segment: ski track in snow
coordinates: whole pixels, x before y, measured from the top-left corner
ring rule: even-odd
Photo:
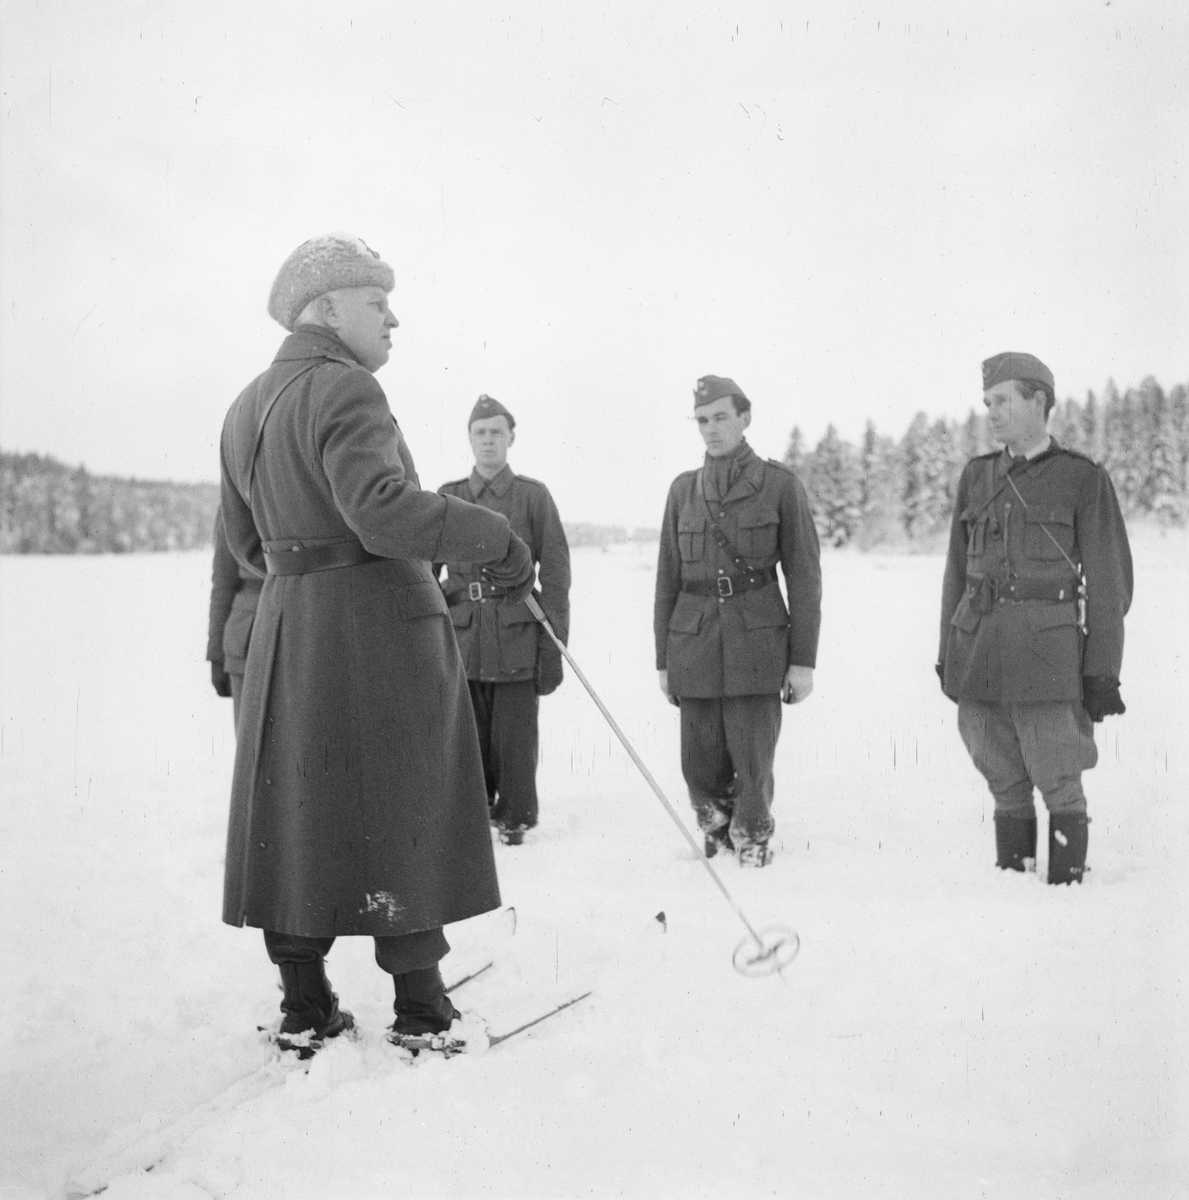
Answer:
[[[209,572],[207,554],[0,559],[0,829],[6,849],[0,894],[8,932],[0,1198],[58,1197],[106,1182],[105,1200],[304,1197],[1143,1197],[1189,1196],[1189,1033],[1185,598],[1189,576],[1187,535],[1139,528],[1123,687],[1129,713],[1097,727],[1101,763],[1089,776],[1091,878],[1075,890],[993,870],[992,808],[933,676],[942,563],[937,558],[826,553],[823,637],[813,697],[785,713],[777,766],[777,859],[762,872],[713,863],[750,922],[796,929],[802,952],[780,978],[742,979],[730,966],[743,929],[574,677],[542,704],[541,825],[521,848],[496,847],[504,902],[516,905],[519,927],[490,970],[458,994],[499,1032],[521,998],[592,986],[590,999],[488,1054],[402,1063],[382,1041],[392,1002],[368,939],[340,939],[328,961],[333,984],[362,1027],[360,1041],[331,1044],[306,1071],[278,1070],[255,1029],[277,1020],[278,985],[257,931],[220,925],[222,859],[233,740],[230,703],[214,697],[203,661]],[[575,551],[572,653],[683,818],[692,825],[677,762],[677,715],[656,689],[651,633],[654,546]],[[447,930],[461,962],[480,954],[493,918],[482,917]]]

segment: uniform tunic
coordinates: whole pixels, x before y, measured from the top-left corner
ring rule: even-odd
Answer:
[[[264,575],[263,551],[360,544],[379,559],[353,566],[265,578],[247,660],[231,801],[224,893],[224,921],[307,937],[366,934],[384,938],[428,930],[492,909],[499,904],[480,759],[466,683],[442,592],[429,566],[435,560],[498,562],[506,555],[511,531],[504,516],[420,489],[413,462],[379,385],[330,331],[301,325],[283,344],[272,366],[240,395],[227,414],[222,437],[222,508],[229,546],[238,561]],[[268,400],[280,395],[261,427]]]
[[[728,826],[735,848],[769,839],[772,832],[773,762],[781,721],[779,694],[789,665],[815,667],[820,622],[821,582],[818,540],[805,490],[794,474],[781,465],[762,461],[744,441],[728,463],[707,457],[702,469],[681,474],[671,486],[661,529],[654,615],[657,669],[667,671],[670,693],[681,700],[681,767],[700,826],[707,832]],[[713,520],[750,571],[782,571],[790,604],[786,607],[777,580],[726,597],[682,589],[727,577],[737,581],[742,571],[714,533]],[[729,466],[729,485],[721,490],[716,480]]]
[[[959,729],[976,766],[985,777],[1001,814],[1031,817],[1035,784],[1053,812],[1082,812],[1087,807],[1080,774],[1097,763],[1091,721],[1081,706],[1083,676],[1119,679],[1123,652],[1124,618],[1132,597],[1132,565],[1125,525],[1107,472],[1088,458],[1052,443],[1032,460],[1012,460],[1006,450],[977,457],[966,466],[959,482],[943,587],[939,660],[945,693],[959,702]],[[1079,570],[1086,580],[1085,598],[1079,596]]]
[[[508,604],[496,595],[471,600],[468,589],[483,582],[478,565],[451,561],[443,585],[468,680],[476,721],[492,820],[509,828],[531,828],[538,823],[538,800],[535,783],[538,749],[538,696],[552,692],[562,681],[562,656],[524,603]],[[568,545],[558,511],[544,483],[514,473],[506,466],[489,481],[475,469],[469,478],[445,483],[439,493],[467,500],[505,515],[516,533],[528,544],[538,571],[539,603],[561,641],[568,640],[570,569]]]

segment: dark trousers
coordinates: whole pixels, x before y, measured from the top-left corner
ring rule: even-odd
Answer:
[[[774,793],[773,763],[782,717],[779,694],[706,698],[680,698],[682,770],[699,824],[704,833],[729,825],[732,843],[738,848],[754,842],[766,842],[775,829],[771,811]]]
[[[402,935],[375,937],[375,959],[380,968],[395,976],[435,966],[449,951],[449,945],[441,927]],[[284,963],[311,963],[325,958],[335,941],[335,937],[310,937],[264,930],[263,934],[267,951],[272,962],[278,966]]]
[[[538,714],[539,700],[532,680],[523,682],[490,682],[468,681],[477,727],[490,810],[491,819],[505,828],[533,828],[538,822],[538,802],[535,780],[538,752]]]

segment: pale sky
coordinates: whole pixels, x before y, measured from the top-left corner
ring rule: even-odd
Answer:
[[[307,237],[339,229],[360,235],[396,269],[394,356],[378,375],[429,488],[470,471],[465,419],[481,391],[499,397],[519,421],[512,466],[547,482],[566,520],[657,525],[670,479],[702,458],[690,394],[700,374],[732,375],[755,404],[750,440],[760,454],[780,457],[795,423],[814,444],[830,422],[856,441],[867,418],[899,438],[916,411],[960,417],[981,400],[980,359],[1004,349],[1033,351],[1053,368],[1060,397],[1155,375],[1165,387],[1189,380],[1189,7],[1181,0],[1006,0],[1000,3],[570,3],[434,2],[0,0],[0,448],[45,453],[100,473],[215,481],[222,416],[238,392],[270,362],[285,333],[265,313],[268,289],[285,256]]]

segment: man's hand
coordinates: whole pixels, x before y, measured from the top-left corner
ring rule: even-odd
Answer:
[[[1122,714],[1127,710],[1120,696],[1118,680],[1108,677],[1084,676],[1082,681],[1083,699],[1081,704],[1094,723],[1101,722],[1105,716]]]
[[[787,670],[781,692],[782,703],[794,705],[807,698],[813,690],[813,668],[791,665]]]
[[[539,652],[536,660],[534,676],[535,689],[538,696],[549,695],[559,687],[563,679],[562,655],[551,642],[547,647],[543,646]],[[547,636],[543,631],[540,635],[543,641]]]
[[[508,588],[507,602],[513,604],[524,599],[532,590],[535,580],[535,568],[529,548],[516,534],[512,532],[505,557],[497,563],[485,565],[482,569],[484,574],[493,584]]]
[[[223,660],[211,660],[211,681],[217,695],[223,698],[228,698],[232,696],[230,677],[224,668]]]
[[[679,701],[671,692],[669,687],[667,670],[660,670],[658,673],[660,688],[663,694],[670,704],[679,707]]]

